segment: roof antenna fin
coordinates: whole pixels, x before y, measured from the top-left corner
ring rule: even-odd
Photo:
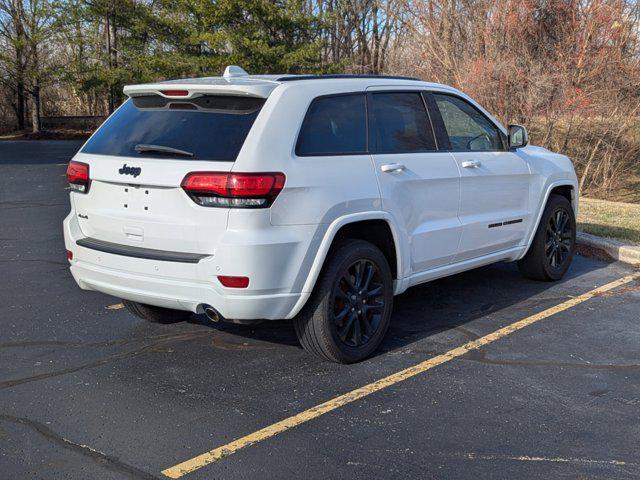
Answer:
[[[226,67],[226,68],[223,75],[223,78],[231,78],[238,77],[247,76],[248,74],[245,70],[238,66],[234,65],[230,65]]]

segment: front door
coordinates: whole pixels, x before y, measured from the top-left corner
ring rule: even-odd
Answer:
[[[434,91],[428,99],[434,121],[434,128],[444,130],[438,138],[447,137],[449,148],[461,173],[459,218],[462,225],[462,236],[455,262],[462,261],[512,248],[522,244],[530,222],[529,188],[531,176],[528,164],[514,152],[508,150],[505,137],[494,123],[477,108],[461,97]]]

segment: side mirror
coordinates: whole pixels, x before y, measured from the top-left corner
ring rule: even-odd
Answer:
[[[509,147],[511,149],[515,149],[519,148],[524,147],[529,143],[528,135],[527,131],[525,127],[520,125],[509,125],[508,131]]]

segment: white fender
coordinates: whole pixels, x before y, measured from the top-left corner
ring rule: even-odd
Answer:
[[[403,261],[405,257],[405,248],[400,242],[396,227],[392,217],[389,213],[382,211],[371,211],[369,212],[362,212],[346,215],[335,219],[329,226],[324,236],[303,287],[301,296],[286,318],[290,319],[296,316],[308,300],[312,292],[332,243],[337,233],[343,226],[361,221],[370,220],[384,220],[389,225],[395,245],[397,265],[397,279],[394,283],[394,294],[401,293],[397,291],[401,283],[399,280],[403,278]]]

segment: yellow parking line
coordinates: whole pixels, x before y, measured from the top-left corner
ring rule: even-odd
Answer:
[[[358,388],[245,436],[166,469],[160,472],[168,477],[176,479],[232,454],[244,448],[265,440],[371,394],[408,379],[433,368],[495,341],[523,328],[582,303],[598,295],[630,282],[640,277],[640,272],[624,277],[566,301],[560,304],[525,318],[482,337],[381,379]]]

